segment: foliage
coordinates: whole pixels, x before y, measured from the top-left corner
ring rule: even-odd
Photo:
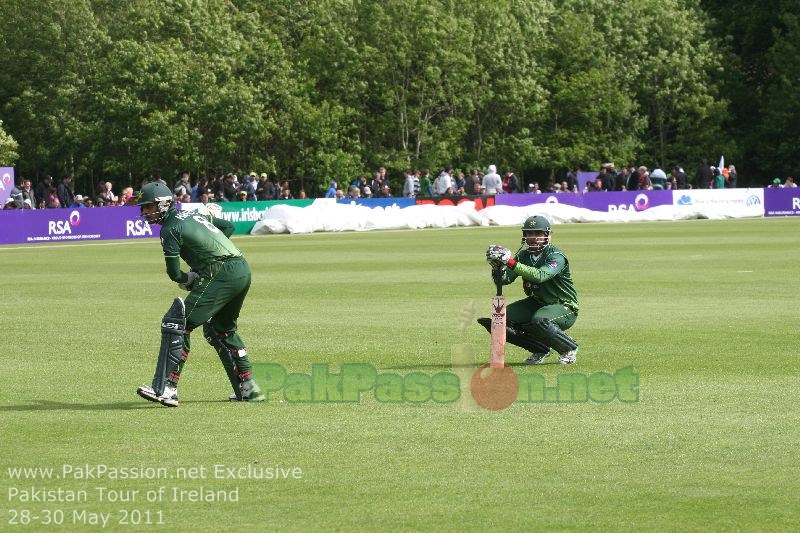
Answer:
[[[552,174],[577,164],[594,169],[602,162],[691,165],[699,158],[747,159],[752,173],[796,167],[797,121],[797,17],[787,0],[768,0],[775,11],[765,14],[748,3],[689,0],[475,0],[467,3],[450,0],[322,0],[310,3],[297,0],[143,0],[131,3],[106,0],[31,0],[24,2],[0,2],[0,115],[6,132],[18,142],[16,162],[20,175],[74,173],[81,188],[106,177],[129,185],[159,175],[169,180],[184,169],[200,175],[229,171],[255,171],[316,182],[323,190],[329,179],[348,180],[383,164],[395,178],[407,167],[497,167]],[[737,33],[722,23],[741,16]],[[745,112],[746,105],[755,105],[758,113]]]

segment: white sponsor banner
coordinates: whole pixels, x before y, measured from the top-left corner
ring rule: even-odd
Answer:
[[[734,211],[743,216],[764,216],[764,192],[762,188],[735,188],[731,189],[701,189],[673,190],[673,205],[707,209],[717,209],[729,212]]]

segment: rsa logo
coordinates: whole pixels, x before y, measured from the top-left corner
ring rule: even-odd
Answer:
[[[134,237],[153,236],[152,230],[147,221],[140,219],[133,220],[126,220],[126,237]]]
[[[72,234],[72,229],[80,224],[80,212],[74,209],[70,214],[67,220],[48,221],[48,235],[57,235]]]

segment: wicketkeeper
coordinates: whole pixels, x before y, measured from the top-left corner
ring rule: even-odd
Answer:
[[[248,401],[263,401],[264,397],[251,375],[252,369],[243,341],[237,331],[237,319],[251,283],[250,268],[239,249],[228,239],[235,229],[231,223],[220,218],[193,211],[178,211],[174,206],[172,191],[161,183],[155,182],[144,185],[137,202],[141,209],[141,213],[148,223],[161,225],[161,239],[168,276],[183,289],[190,291],[186,299],[176,298],[161,321],[161,344],[152,386],[140,386],[136,392],[145,399],[171,407],[179,406],[177,388],[181,372],[190,350],[190,332],[202,324],[204,336],[218,354],[233,389],[231,400]],[[181,270],[181,257],[191,269],[188,273]]]
[[[566,255],[550,242],[552,231],[549,221],[543,216],[536,215],[526,219],[522,227],[522,246],[513,256],[509,249],[498,245],[490,245],[486,253],[487,260],[493,271],[493,277],[501,274],[503,285],[511,284],[520,276],[523,281],[523,289],[527,297],[507,306],[507,324],[506,341],[530,351],[530,355],[524,360],[525,364],[541,364],[552,348],[560,354],[559,364],[573,364],[576,360],[577,342],[565,332],[577,319],[579,306]],[[490,332],[492,321],[488,318],[481,318],[477,321]]]

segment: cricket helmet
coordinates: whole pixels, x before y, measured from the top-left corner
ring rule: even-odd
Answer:
[[[522,225],[522,249],[531,251],[536,254],[540,253],[549,245],[552,232],[548,219],[540,215],[535,215],[527,218]]]
[[[147,205],[156,204],[158,207],[157,211],[146,215],[142,212],[142,216],[146,219],[149,224],[157,224],[161,223],[174,203],[174,198],[171,190],[165,184],[158,182],[153,182],[145,185],[142,189],[137,199],[137,205],[141,208]]]

